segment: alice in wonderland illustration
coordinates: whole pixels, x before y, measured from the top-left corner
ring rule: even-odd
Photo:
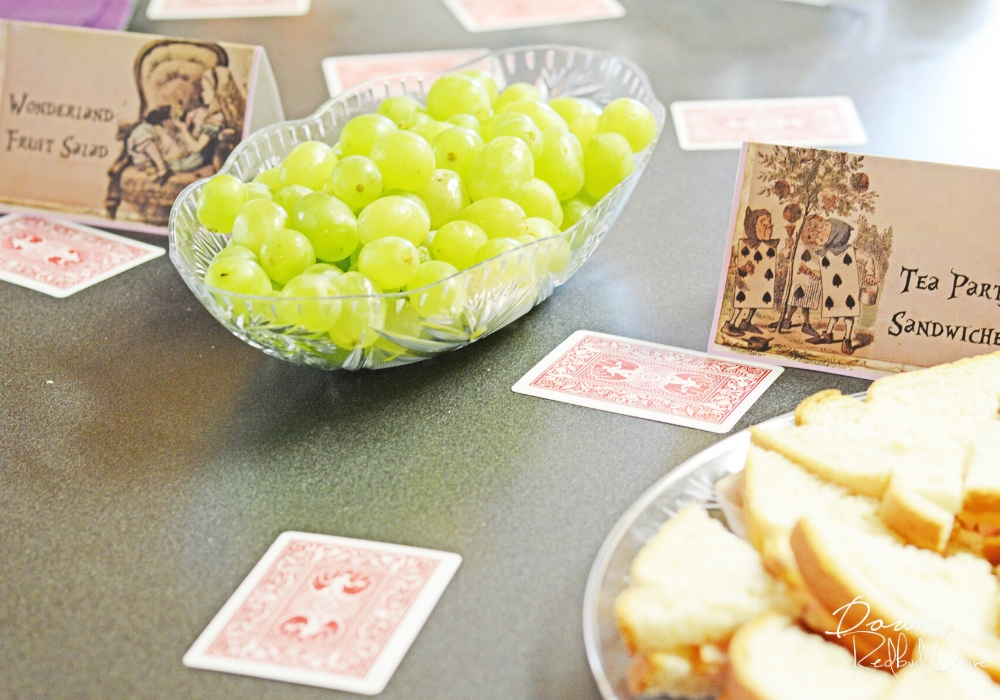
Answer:
[[[180,192],[193,181],[215,174],[241,138],[246,107],[246,85],[238,83],[230,70],[229,56],[224,48],[214,43],[164,39],[151,42],[140,49],[135,62],[134,74],[140,101],[138,121],[121,125],[118,137],[123,143],[122,152],[108,172],[110,178],[105,204],[109,218],[142,222],[154,225],[166,225],[171,206]]]
[[[869,345],[892,246],[892,227],[881,231],[867,217],[874,217],[877,197],[864,166],[864,156],[804,148],[759,146],[747,166],[750,189],[741,220],[737,222],[716,342],[733,347],[782,354],[792,358],[814,357],[819,350],[828,361],[831,356],[847,357]],[[784,220],[784,239],[774,236],[774,221]]]

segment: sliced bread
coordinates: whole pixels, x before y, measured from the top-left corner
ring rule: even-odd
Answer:
[[[995,680],[1000,679],[1000,640],[997,636],[997,625],[1000,620],[1000,588],[988,562],[966,553],[945,557],[864,530],[822,514],[805,515],[792,531],[791,546],[806,587],[838,624],[815,630],[854,652],[859,662],[875,667],[900,669],[906,662],[931,650],[988,665],[987,671]]]
[[[771,613],[762,616],[744,625],[734,636],[729,650],[730,666],[724,694],[720,700],[846,700],[880,700],[893,684],[893,677],[888,673],[858,667],[851,653],[819,636],[802,630],[787,617]]]
[[[934,669],[925,664],[908,666],[900,672],[895,680],[884,695],[878,696],[877,700],[1000,700],[1000,687],[992,681],[987,673],[980,669],[966,664],[956,664],[948,668]]]
[[[850,396],[846,396],[838,390],[831,389],[819,392],[806,398],[795,408],[795,420],[797,425],[818,424],[834,424],[857,423],[865,413],[866,402]]]
[[[707,645],[724,650],[735,630],[743,623],[770,609],[787,609],[789,604],[780,585],[767,574],[757,553],[751,545],[735,536],[699,506],[691,504],[681,510],[640,550],[632,564],[630,585],[615,600],[614,613],[625,646],[638,657],[630,675],[636,688],[648,693],[680,692],[683,687],[704,685],[716,692],[722,687],[721,664],[697,664],[691,660],[711,658],[714,653]]]

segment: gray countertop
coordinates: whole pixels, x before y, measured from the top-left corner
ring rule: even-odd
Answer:
[[[0,282],[0,698],[346,698],[333,691],[184,668],[180,658],[280,532],[294,529],[458,551],[465,560],[382,696],[388,698],[598,698],[582,648],[581,609],[586,575],[603,538],[622,512],[651,482],[722,436],[514,394],[513,383],[573,331],[585,328],[703,351],[706,347],[721,269],[738,153],[680,151],[669,122],[648,169],[612,232],[582,269],[542,305],[500,332],[447,356],[392,370],[328,373],[273,360],[228,334],[195,300],[165,256],[62,300]],[[315,1],[308,17],[150,23],[140,2],[131,30],[261,44],[268,50],[289,118],[305,116],[327,98],[319,59],[334,55],[541,43],[571,44],[602,49],[630,58],[647,71],[659,100],[844,95],[853,96],[870,139],[863,152],[989,167],[1000,166],[997,124],[1000,54],[1000,1],[878,0],[833,10],[774,0],[622,0],[629,13],[619,20],[478,34],[466,33],[439,0]],[[738,429],[789,410],[819,389],[864,390],[865,380],[788,369],[739,423]]]

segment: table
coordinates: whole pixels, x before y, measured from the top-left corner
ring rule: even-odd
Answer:
[[[720,275],[738,152],[680,152],[669,122],[648,168],[615,228],[583,268],[540,307],[496,334],[443,358],[391,370],[328,373],[272,360],[230,335],[197,303],[165,256],[61,301],[5,283],[0,294],[0,698],[347,698],[333,691],[184,668],[180,658],[279,533],[294,529],[458,551],[465,561],[384,693],[385,699],[598,698],[581,643],[581,603],[586,576],[603,538],[626,507],[655,479],[722,436],[513,394],[512,384],[570,333],[584,328],[701,350],[705,349]],[[866,153],[1000,167],[995,69],[1000,63],[1000,1],[876,0],[834,10],[774,0],[625,0],[625,19],[473,35],[464,31],[439,0],[316,0],[308,17],[150,23],[140,2],[131,30],[265,45],[290,118],[307,115],[327,97],[319,60],[329,55],[544,43],[574,44],[612,51],[644,67],[660,100],[846,94],[854,98],[870,138]],[[819,389],[864,390],[865,380],[788,369],[736,427],[741,428],[788,410]]]

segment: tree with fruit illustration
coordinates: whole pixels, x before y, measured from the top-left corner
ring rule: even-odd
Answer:
[[[783,217],[788,222],[787,230],[794,235],[794,244],[789,264],[798,259],[798,252],[803,228],[809,217],[817,215],[847,217],[862,212],[874,214],[877,195],[871,188],[868,175],[864,171],[864,156],[851,156],[845,153],[805,148],[776,146],[772,152],[758,152],[758,178],[763,184],[758,194],[766,196],[775,195],[784,206]],[[787,317],[792,284],[786,283],[781,296],[781,314],[778,324],[778,332],[783,332],[782,323]]]

